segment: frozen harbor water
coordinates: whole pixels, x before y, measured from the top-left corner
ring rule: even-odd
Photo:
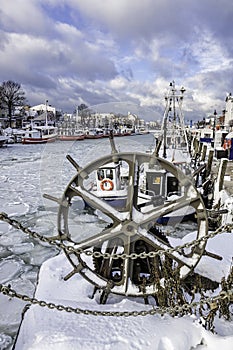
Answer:
[[[57,204],[42,198],[45,192],[57,197],[61,196],[68,182],[76,172],[67,160],[65,155],[69,154],[82,166],[94,159],[110,152],[110,145],[107,139],[102,140],[86,140],[82,142],[57,142],[46,145],[28,145],[16,144],[10,145],[0,150],[0,212],[5,212],[11,217],[18,220],[27,227],[42,235],[49,236],[56,234]],[[10,284],[12,288],[23,294],[33,296],[37,280],[38,269],[44,261],[58,253],[57,249],[44,243],[36,242],[22,232],[11,227],[7,223],[0,222],[0,284]],[[12,299],[0,294],[0,308],[1,312],[0,325],[0,349],[11,349],[17,331],[21,320],[21,313],[26,303],[17,299]],[[153,135],[118,138],[115,142],[117,147],[121,151],[135,150],[140,151],[146,151],[153,143]],[[102,225],[101,220],[87,213],[80,213],[79,225],[83,232],[92,227],[93,231],[98,225]]]
[[[231,350],[233,337],[232,322],[225,322],[222,318],[216,322],[217,335],[207,331],[195,321],[195,316],[175,318],[165,315],[163,319],[151,316],[138,318],[99,318],[58,312],[33,305],[25,315],[25,319],[16,349],[95,349],[140,349],[175,350],[202,349],[215,350],[221,347],[227,350]],[[44,193],[60,198],[66,186],[76,172],[66,158],[68,153],[82,166],[97,158],[110,153],[109,140],[103,140],[89,140],[74,143],[66,142],[58,142],[46,145],[11,145],[1,150],[0,155],[1,174],[0,210],[17,219],[25,226],[42,235],[47,236],[55,235],[57,230],[57,203],[42,198]],[[37,282],[38,272],[42,263],[46,261],[40,273],[46,272],[50,278],[39,284],[36,294],[36,298],[76,306],[77,300],[86,308],[101,309],[101,305],[90,299],[92,289],[86,281],[77,274],[74,279],[64,281],[62,276],[71,270],[63,255],[58,255],[59,251],[45,243],[37,242],[6,223],[0,222],[0,283],[10,284],[12,288],[23,294],[33,296]],[[0,294],[0,350],[11,350],[21,319],[21,313],[26,303],[14,298],[12,299]],[[85,211],[80,208],[76,208],[79,215],[75,219],[77,230],[82,237],[105,227],[104,219]],[[115,139],[117,148],[121,151],[146,151],[153,142],[152,134],[134,137]],[[220,266],[218,261],[209,268],[209,257],[204,257],[198,268],[202,273],[208,270],[211,275],[219,271],[219,278],[227,273],[231,260],[232,239],[227,246],[227,257]],[[120,300],[112,299],[114,306],[117,310],[141,308],[148,306],[130,303],[127,299]],[[185,239],[187,232],[196,230],[189,224],[184,224],[179,231],[179,237],[172,227],[167,227],[168,233],[172,231],[174,240]],[[225,247],[225,239],[218,241],[218,248]],[[76,328],[78,321],[81,332],[77,335]],[[62,333],[57,327],[65,325]],[[77,281],[80,288],[75,288]],[[56,322],[51,321],[54,315]],[[109,308],[113,305],[104,305]]]

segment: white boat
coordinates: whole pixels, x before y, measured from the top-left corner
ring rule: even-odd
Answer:
[[[85,130],[85,138],[88,139],[98,139],[104,137],[104,133],[103,129],[99,128],[89,128]]]
[[[27,130],[26,129],[25,135],[22,139],[22,143],[25,144],[41,144],[50,142],[54,142],[58,137],[58,128],[54,126],[49,125],[48,120],[47,100],[46,99],[45,110],[45,125],[38,126],[33,124],[33,121],[31,124]]]
[[[61,127],[59,128],[58,129],[58,135],[59,133],[58,139],[62,141],[77,141],[84,140],[85,138],[85,133],[83,129],[75,128],[70,128],[70,129],[67,127]]]
[[[125,207],[127,198],[127,187],[126,180],[122,173],[124,170],[121,165],[121,163],[112,163],[114,162],[103,165],[95,172],[95,182],[90,190],[99,198],[103,199],[109,204],[120,209]]]
[[[182,170],[186,174],[191,175],[191,167],[190,165],[191,159],[189,151],[187,135],[182,110],[182,106],[184,87],[178,94],[175,88],[175,83],[172,82],[166,98],[166,106],[163,118],[162,128],[157,136],[157,142],[161,139],[160,145],[156,145],[155,150],[149,151],[152,153],[171,162]],[[158,165],[146,163],[141,164],[138,173],[139,180],[138,187],[138,195],[137,204],[143,212],[150,209],[149,202],[152,206],[166,204],[172,201],[179,200],[184,194],[184,189],[180,184],[178,178],[170,172],[163,169]],[[127,198],[127,190],[129,183],[129,172],[127,175],[127,162],[119,162],[106,164],[100,168],[96,173],[95,186],[91,189],[96,196],[101,198],[115,206],[124,210]],[[176,210],[169,214],[159,218],[158,222],[163,224],[173,220],[179,222],[185,220],[193,219],[195,211],[191,206],[183,209]],[[139,130],[144,133],[148,131],[143,126]],[[124,170],[124,176],[121,175]]]
[[[22,138],[22,143],[25,144],[41,144],[50,142],[54,142],[58,137],[57,128],[52,126],[33,126],[33,128],[29,128],[29,129],[25,131],[25,134]]]

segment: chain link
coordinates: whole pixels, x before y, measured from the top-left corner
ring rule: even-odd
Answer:
[[[167,248],[165,252],[163,248],[156,251],[145,252],[137,254],[138,253],[125,254],[127,253],[119,254],[113,254],[105,252],[103,255],[100,251],[93,252],[90,250],[86,250],[78,248],[75,248],[75,246],[67,245],[60,241],[60,237],[54,239],[54,237],[51,238],[43,236],[34,231],[33,231],[28,228],[24,227],[21,223],[14,219],[11,219],[6,213],[0,212],[0,220],[5,222],[9,224],[13,227],[20,230],[33,238],[52,245],[64,250],[68,253],[83,254],[97,258],[102,257],[105,259],[118,259],[120,258],[124,260],[129,259],[135,259],[139,258],[144,259],[148,257],[153,258],[157,256],[166,252],[166,254],[173,254],[175,251],[180,253],[183,249],[197,246],[198,244],[203,243],[209,239],[214,237],[219,234],[226,232],[230,232],[233,228],[233,224],[227,224],[221,227],[216,230],[211,232],[204,236],[190,242],[188,242],[182,245],[171,248]]]
[[[11,289],[10,285],[7,286],[0,284],[0,293],[8,296],[12,298],[16,298],[34,305],[38,305],[42,307],[46,307],[50,309],[55,309],[59,311],[65,311],[71,313],[98,316],[114,316],[118,317],[125,316],[123,317],[135,316],[143,316],[159,314],[161,315],[168,314],[173,315],[171,316],[178,315],[188,314],[192,313],[192,308],[196,309],[205,305],[208,305],[211,310],[211,305],[215,305],[214,310],[218,307],[220,302],[223,301],[230,303],[233,302],[233,290],[222,291],[216,296],[207,298],[192,302],[190,304],[186,303],[182,305],[177,305],[169,307],[153,307],[147,310],[133,311],[105,311],[95,310],[76,308],[72,307],[36,299],[16,292],[15,290]]]

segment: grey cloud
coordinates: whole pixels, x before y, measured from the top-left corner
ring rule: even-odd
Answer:
[[[163,87],[173,79],[186,87],[188,91],[187,101],[190,105],[189,117],[204,115],[215,105],[219,109],[224,109],[224,91],[233,89],[233,71],[231,59],[233,47],[231,33],[233,4],[231,0],[214,1],[210,0],[195,1],[191,0],[117,0],[108,0],[104,7],[101,1],[85,0],[63,0],[59,2],[55,0],[24,0],[23,5],[19,6],[20,0],[14,0],[15,6],[11,8],[11,2],[0,0],[1,9],[0,24],[1,35],[0,44],[0,80],[14,79],[23,84],[31,104],[40,102],[47,95],[51,103],[69,112],[73,110],[76,104],[83,102],[89,105],[129,100],[137,105],[145,104],[157,112],[162,113]],[[192,91],[199,91],[198,97],[207,93],[209,105],[198,100],[192,99]],[[120,82],[116,81],[120,77]]]

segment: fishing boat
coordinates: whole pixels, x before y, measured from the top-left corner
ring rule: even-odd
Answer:
[[[111,162],[100,167],[95,173],[95,181],[93,185],[89,190],[98,197],[103,199],[109,204],[120,209],[125,207],[127,198],[127,185],[126,180],[127,174],[125,177],[123,174],[124,169],[122,168],[121,163],[117,163]]]
[[[155,136],[156,142],[155,146],[149,153],[167,160],[182,170],[185,174],[190,176],[192,171],[191,166],[191,157],[186,129],[184,123],[184,118],[182,110],[183,95],[185,90],[183,88],[178,92],[175,87],[175,83],[171,82],[168,92],[165,97],[166,105],[163,117],[162,127],[159,133]],[[156,205],[168,205],[172,201],[179,200],[184,194],[184,188],[181,184],[176,174],[170,172],[168,168],[167,172],[158,164],[152,164],[149,162],[142,162],[138,168],[138,190],[137,206],[141,208],[141,212],[146,212]],[[126,199],[126,193],[130,181],[129,166],[126,161],[122,161],[106,164],[96,171],[94,185],[90,190],[98,197],[103,199],[112,205],[124,210]],[[194,219],[195,209],[191,206],[186,206],[188,207],[176,210],[157,219],[157,222],[165,224],[172,220],[178,222],[186,220]],[[146,133],[146,128],[141,128],[142,133]],[[117,153],[115,145],[112,145],[113,150]],[[114,130],[111,135],[115,137]]]
[[[174,80],[170,85],[168,91],[165,95],[165,107],[162,122],[161,130],[157,132],[154,136],[156,141],[156,154],[161,157],[170,161],[175,164],[190,164],[191,160],[190,143],[188,137],[187,129],[185,125],[183,112],[182,107],[185,89],[182,86],[179,92],[176,88]]]
[[[179,200],[184,194],[184,187],[181,185],[177,175],[165,170],[158,164],[151,166],[148,161],[141,164],[138,173],[139,175],[137,195],[137,205],[141,212],[145,213],[153,208],[157,205],[168,205],[173,201]],[[112,162],[99,167],[95,174],[95,181],[90,183],[93,185],[87,187],[95,196],[102,199],[115,208],[121,211],[124,211],[127,203],[127,193],[130,181],[129,168],[126,161],[121,161],[116,163]],[[164,224],[190,220],[194,220],[195,210],[192,206],[187,206],[187,207],[173,211],[157,219],[157,223]]]
[[[53,142],[58,139],[57,128],[53,126],[44,125],[46,126],[34,126],[25,131],[25,134],[22,138],[22,143],[25,144],[42,144],[50,142]]]
[[[96,139],[103,138],[104,136],[104,134],[103,129],[99,128],[87,128],[89,129],[85,130],[85,139]]]
[[[81,141],[85,139],[85,135],[61,135],[57,138],[61,141]]]
[[[83,130],[76,130],[74,134],[70,135],[68,134],[64,134],[64,133],[59,135],[59,140],[64,141],[81,141],[85,139],[85,134]]]
[[[32,121],[30,126],[26,129],[25,134],[22,138],[22,143],[25,144],[42,144],[46,143],[53,142],[58,139],[58,131],[57,127],[50,125],[49,126],[48,118],[47,101],[46,99],[45,108],[45,125],[35,125]]]

